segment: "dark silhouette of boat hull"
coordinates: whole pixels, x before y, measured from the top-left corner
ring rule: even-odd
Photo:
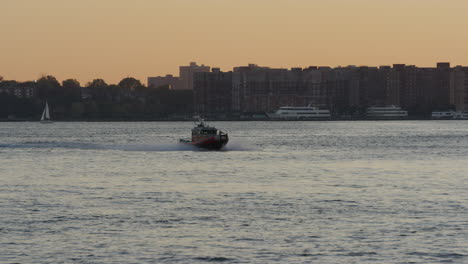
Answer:
[[[194,146],[200,148],[211,150],[219,150],[227,144],[229,140],[228,134],[218,130],[214,127],[209,126],[205,124],[204,120],[198,116],[196,116],[199,121],[195,123],[196,125],[192,130],[191,140],[184,139],[180,139],[179,142],[183,144],[188,145]]]
[[[200,148],[211,150],[219,150],[221,149],[228,143],[229,139],[227,134],[222,134],[224,135],[218,135],[205,138],[197,141],[193,141],[182,139],[179,141],[181,144],[194,146]]]

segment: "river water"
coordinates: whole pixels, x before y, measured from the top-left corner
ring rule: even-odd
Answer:
[[[187,122],[31,123],[0,123],[0,263],[468,263],[468,121],[404,121],[356,122],[211,122],[218,128],[228,132],[231,140],[223,151],[203,151],[176,144],[179,138],[188,137],[193,123]]]

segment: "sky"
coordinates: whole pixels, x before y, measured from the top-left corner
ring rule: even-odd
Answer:
[[[156,76],[169,74],[178,75],[178,67],[193,61],[228,71],[237,66],[253,63],[264,66],[289,68],[294,67],[363,65],[376,66],[402,63],[420,66],[433,66],[438,62],[450,62],[454,65],[468,65],[468,0],[78,0],[0,0],[0,77],[19,81],[34,80],[44,75],[52,75],[61,80],[74,77],[84,84],[99,77],[110,83],[117,83],[124,77],[135,77],[145,83],[148,76]]]

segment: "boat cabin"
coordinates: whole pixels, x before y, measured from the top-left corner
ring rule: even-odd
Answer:
[[[218,131],[216,128],[212,127],[202,127],[198,126],[192,129],[192,136],[195,135],[216,135]]]
[[[213,127],[209,127],[202,125],[198,125],[192,129],[192,141],[196,141],[204,139],[210,137],[215,136],[218,134],[218,130],[217,129]]]

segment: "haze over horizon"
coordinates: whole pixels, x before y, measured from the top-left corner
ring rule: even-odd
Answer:
[[[53,75],[59,79],[76,78],[83,84],[96,78],[101,78],[110,83],[116,83],[123,78],[131,76],[146,82],[146,77],[178,73],[178,66],[194,61],[225,70],[250,63],[273,67],[289,67],[365,65],[374,66],[402,63],[423,66],[434,66],[436,62],[447,61],[455,65],[468,65],[468,54],[465,47],[468,42],[468,35],[463,30],[468,24],[466,17],[468,1],[464,0],[331,0],[327,1],[303,0],[242,0],[230,1],[208,0],[133,1],[119,0],[88,0],[74,1],[52,0],[3,0],[0,21],[0,54],[0,77],[22,81],[38,79],[41,75]]]

